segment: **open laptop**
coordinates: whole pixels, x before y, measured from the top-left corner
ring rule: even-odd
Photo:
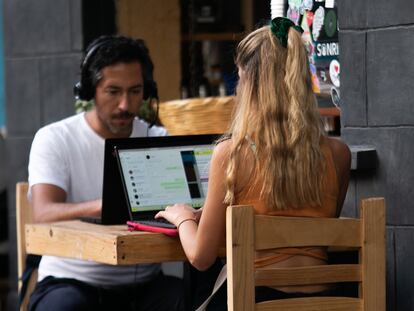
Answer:
[[[116,155],[124,193],[124,197],[129,215],[129,220],[152,226],[167,228],[176,228],[164,219],[154,219],[155,214],[167,206],[177,203],[185,203],[195,208],[199,208],[203,206],[207,193],[209,165],[213,149],[213,144],[219,135],[192,135],[188,136],[175,136],[132,138],[125,140],[112,141]]]
[[[129,138],[115,139],[106,139],[105,143],[103,175],[102,202],[102,208],[101,217],[81,217],[81,220],[94,223],[107,225],[120,224],[124,224],[129,220],[135,219],[139,213],[139,219],[148,218],[153,218],[157,211],[149,212],[144,212],[145,216],[138,212],[132,211],[132,207],[128,202],[126,194],[126,189],[124,180],[120,173],[119,164],[117,160],[117,150],[141,149],[150,148],[168,148],[192,146],[211,146],[220,135],[189,135],[187,136],[174,136],[152,137]],[[196,205],[194,202],[193,206],[202,205],[203,200],[201,198]],[[181,201],[174,201],[169,204],[179,203]],[[205,191],[202,192],[205,198]],[[203,185],[207,185],[206,181]]]

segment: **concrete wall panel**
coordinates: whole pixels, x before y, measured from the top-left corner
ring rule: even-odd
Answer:
[[[366,0],[362,1],[346,0],[337,0],[338,12],[340,16],[338,20],[339,24],[341,30],[350,29],[373,28],[395,26],[395,25],[410,24],[414,23],[414,16],[412,13],[414,10],[414,2],[409,0],[395,0],[391,1],[387,0]]]
[[[414,131],[412,127],[404,128],[381,128],[359,129],[345,129],[342,134],[344,141],[350,144],[367,144],[372,145],[377,149],[378,167],[375,171],[359,172],[355,175],[356,183],[356,195],[358,200],[365,197],[378,196],[385,196],[387,205],[387,224],[392,225],[414,225],[414,192],[412,188],[414,184],[414,158],[412,155],[413,151]]]
[[[340,88],[342,103],[341,122],[344,127],[351,126],[367,126],[366,103],[367,99],[366,94],[366,34],[363,32],[347,31],[345,32],[341,32],[339,37],[340,43],[341,80],[341,90]]]
[[[352,29],[358,29],[366,27],[367,21],[367,1],[342,0],[336,1],[338,8],[338,14],[341,18],[338,18],[339,27],[341,30]]]
[[[368,28],[373,28],[393,26],[407,24],[414,24],[414,2],[409,0],[370,0],[366,1],[357,1],[366,3],[367,25]],[[341,2],[342,0],[336,1]],[[358,2],[356,1],[350,1],[353,2]]]
[[[68,0],[70,7],[70,14],[71,20],[70,18],[71,27],[70,31],[71,41],[71,50],[76,51],[83,51],[83,36],[82,11],[82,0]]]
[[[11,59],[6,61],[6,88],[5,88],[7,104],[6,111],[6,123],[9,136],[24,136],[31,135],[39,128],[41,115],[40,100],[39,83],[40,79],[39,74],[39,64],[36,59],[28,58],[23,58],[19,59]]]
[[[413,85],[414,77],[414,63],[413,59],[414,43],[414,26],[409,27],[400,27],[389,29],[384,29],[368,32],[367,37],[367,77],[368,113],[368,123],[373,126],[394,125],[414,125],[414,89]]]
[[[396,267],[395,271],[396,279],[396,308],[389,310],[410,311],[414,310],[414,300],[413,289],[414,271],[412,267],[414,260],[414,249],[412,245],[414,240],[414,228],[395,228],[395,261]]]
[[[79,54],[64,56],[52,57],[40,60],[40,76],[43,77],[39,83],[40,87],[42,114],[41,121],[42,125],[48,124],[66,117],[75,113],[74,105],[75,101],[73,93],[73,87],[76,82],[79,81],[79,75],[80,53]]]
[[[14,0],[12,1],[4,1],[5,23],[5,51],[6,57],[21,55],[46,54],[63,52],[71,49],[71,39],[69,29],[71,29],[70,17],[70,0],[56,0],[52,1],[46,0],[27,1],[23,0]]]
[[[27,181],[28,173],[28,166],[29,154],[33,136],[22,138],[7,138],[6,141],[8,165],[7,169],[8,175],[8,186],[14,187],[17,181]],[[13,211],[13,215],[15,214]]]

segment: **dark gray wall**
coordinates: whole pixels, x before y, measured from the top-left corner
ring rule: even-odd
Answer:
[[[414,261],[414,248],[411,243],[414,239],[414,162],[414,15],[414,2],[410,0],[367,0],[361,1],[337,0],[340,25],[341,94],[344,102],[342,112],[342,137],[349,144],[369,144],[375,146],[378,154],[378,167],[375,171],[354,173],[348,194],[346,210],[355,210],[358,201],[362,198],[370,196],[385,196],[387,208],[387,310],[414,310],[414,271],[411,266]]]
[[[8,135],[4,142],[5,154],[1,158],[5,157],[6,164],[4,170],[0,170],[0,180],[4,180],[8,190],[10,265],[10,279],[16,289],[16,275],[15,202],[15,185],[17,181],[26,181],[28,158],[31,142],[36,131],[42,126],[51,122],[61,119],[74,113],[73,86],[78,79],[79,65],[82,54],[82,23],[81,0],[4,0],[5,77],[6,85],[6,118]]]
[[[4,190],[6,187],[7,179],[5,174],[1,173],[5,171],[6,167],[5,148],[5,142],[3,138],[1,136],[0,138],[0,192]]]

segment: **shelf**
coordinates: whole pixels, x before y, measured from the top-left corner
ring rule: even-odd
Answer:
[[[181,39],[183,42],[188,41],[238,41],[243,38],[244,34],[245,33],[243,33],[224,32],[226,33],[207,33],[187,34],[183,34]]]
[[[362,170],[373,170],[377,168],[378,163],[378,159],[376,150],[375,146],[367,145],[351,145],[349,146],[351,153],[351,170],[355,171],[357,170],[361,171]]]

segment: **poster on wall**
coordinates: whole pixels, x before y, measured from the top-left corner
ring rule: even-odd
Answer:
[[[340,99],[340,70],[339,53],[337,8],[335,0],[288,0],[286,16],[298,25],[302,27],[304,31],[303,36],[309,57],[309,62],[312,75],[313,89],[318,98],[319,105],[327,107],[334,105],[339,107]]]

